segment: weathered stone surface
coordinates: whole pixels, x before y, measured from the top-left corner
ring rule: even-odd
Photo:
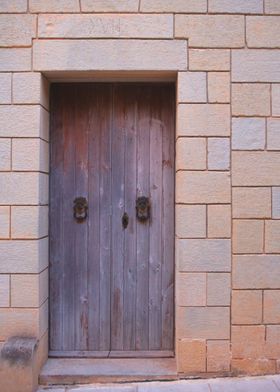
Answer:
[[[271,189],[263,187],[238,187],[232,189],[232,198],[233,218],[267,218],[271,217]]]
[[[278,0],[266,0],[264,1],[265,9],[265,13],[270,14],[280,14],[280,4]]]
[[[262,357],[263,353],[264,346],[265,340],[265,326],[260,325],[258,326],[232,326],[232,352],[233,358],[251,358],[253,359]]]
[[[14,139],[12,149],[12,169],[18,171],[34,171],[49,172],[49,147],[48,143],[38,138],[37,139],[33,139]]]
[[[280,220],[269,220],[265,222],[265,249],[267,253],[280,253]]]
[[[11,275],[11,306],[18,308],[35,308],[39,307],[44,303],[47,298],[48,294],[48,271],[46,270],[39,275],[35,274],[26,275],[28,274],[21,274]]]
[[[31,70],[31,49],[27,48],[0,48],[0,71],[10,71],[8,72],[17,71],[27,71]]]
[[[43,77],[41,73],[37,72],[32,72],[28,73],[15,73],[13,76],[13,102],[23,104],[42,104],[47,110],[49,107],[49,84],[47,80]]]
[[[230,164],[230,139],[228,138],[209,138],[208,141],[208,169],[211,170],[229,170]]]
[[[235,186],[263,186],[280,185],[280,173],[279,169],[280,165],[280,156],[278,152],[252,152],[232,151],[232,184]]]
[[[54,40],[42,40],[34,42],[33,51],[33,61],[34,69],[38,71],[57,71],[61,70],[66,71],[111,70],[151,70],[187,70],[187,44],[185,41],[159,40],[101,40]]]
[[[17,13],[26,12],[27,10],[27,0],[8,0],[10,1],[5,0],[1,0],[0,3],[0,12],[5,13]]]
[[[232,50],[232,82],[280,82],[280,50],[259,49],[257,50],[252,49],[250,50]]]
[[[9,73],[1,73],[0,76],[0,104],[7,104],[11,103],[11,74]]]
[[[276,323],[280,323],[280,290],[268,290],[264,291],[264,322],[267,323],[275,324]]]
[[[6,105],[4,106],[0,106],[0,137],[32,137],[40,136],[40,107],[36,105],[19,105],[21,106],[13,105],[10,106]]]
[[[249,84],[241,83],[239,84],[232,84],[232,114],[240,116],[269,116],[271,112],[270,84]]]
[[[206,72],[179,72],[178,75],[178,102],[183,102],[202,103],[207,101],[207,96],[206,89],[207,91],[206,80]]]
[[[177,298],[178,302],[176,303],[180,306],[206,306],[206,274],[200,273],[180,273],[178,277]]]
[[[273,84],[272,87],[272,115],[275,116],[280,116],[280,84]]]
[[[238,150],[263,150],[265,146],[265,129],[266,125],[265,123],[265,119],[257,118],[232,118],[232,148]]]
[[[44,174],[31,172],[26,173],[14,172],[2,172],[0,175],[0,204],[6,204],[10,205],[19,204],[26,205],[33,204],[46,204],[48,201],[48,176]]]
[[[0,46],[4,47],[15,46],[31,46],[32,39],[36,34],[36,20],[35,16],[31,15],[7,15],[2,14],[0,17]]]
[[[180,38],[188,38],[190,47],[211,48],[239,48],[244,46],[244,18],[241,16],[217,15],[175,15],[175,37]]]
[[[246,255],[241,256],[233,256],[233,288],[238,289],[251,289],[280,288],[280,279],[279,260],[279,256],[273,255]]]
[[[177,314],[177,321],[178,329],[177,333],[178,338],[199,339],[228,339],[230,330],[230,315],[229,308],[225,307],[179,307]]]
[[[10,237],[10,207],[8,206],[0,206],[0,239],[6,239]],[[0,296],[0,302],[1,300],[1,294]]]
[[[11,209],[11,234],[12,238],[23,239],[33,239],[40,238],[44,237],[48,235],[48,206],[12,206]]]
[[[176,205],[176,235],[180,238],[206,238],[206,206],[202,205]]]
[[[248,16],[246,19],[246,38],[248,47],[253,48],[280,48],[280,16]]]
[[[1,138],[0,141],[0,170],[3,171],[7,171],[11,169],[11,139]]]
[[[26,240],[28,241],[18,240],[8,241],[4,240],[0,242],[0,262],[0,273],[38,273],[46,268],[48,264],[48,239],[42,239],[40,240]]]
[[[250,375],[258,375],[275,374],[275,361],[261,358],[262,359],[255,359],[232,359],[232,371],[237,374]],[[272,392],[276,392],[274,384],[267,384],[264,379],[263,384],[259,383],[260,390],[264,390],[270,388]],[[248,385],[249,389],[251,387]]]
[[[178,203],[196,203],[200,204],[209,203],[230,203],[231,199],[230,190],[230,178],[228,173],[220,172],[178,172],[176,176],[177,178],[177,190],[176,197]]]
[[[140,10],[146,12],[168,12],[181,13],[179,12],[186,13],[202,13],[207,12],[207,0],[172,0],[168,1],[164,0],[152,0],[154,1],[146,0],[141,0]]]
[[[195,340],[183,339],[178,342],[178,371],[183,373],[200,372],[206,372],[206,340]]]
[[[153,38],[169,38],[173,37],[173,16],[165,14],[133,14],[129,15],[95,14],[86,15],[80,14],[66,15],[40,15],[39,20],[38,31],[39,37],[64,38]]]
[[[178,109],[178,119],[177,132],[178,136],[230,136],[230,105],[224,104],[179,104]]]
[[[233,0],[235,1],[229,0],[209,0],[209,12],[214,13],[239,13],[244,14],[242,13],[249,14],[262,13],[263,11],[263,1],[261,0]]]
[[[79,4],[79,0],[49,0],[47,1],[43,0],[29,0],[29,6],[30,12],[34,12],[38,13],[47,12],[79,12],[80,9]]]
[[[231,353],[230,350],[230,342],[228,341],[208,341],[207,344],[207,371],[210,372],[225,372],[230,370]]]
[[[177,170],[205,170],[207,165],[206,160],[206,138],[185,138],[187,137],[181,138],[181,137],[177,139],[176,148],[177,146],[176,161],[176,166]]]
[[[208,272],[215,271],[226,272],[231,270],[231,245],[230,240],[224,239],[182,239],[177,241],[177,247],[179,267],[179,271],[194,272]]]
[[[232,290],[232,324],[261,324],[262,320],[262,290]]]
[[[207,306],[230,306],[231,284],[231,277],[229,273],[207,273]]]
[[[262,253],[264,244],[263,234],[264,230],[264,221],[260,220],[233,220],[233,234],[232,238],[233,248],[233,252],[238,254],[247,253],[255,254],[256,253]]]
[[[9,307],[10,305],[10,275],[0,275],[0,307]],[[0,218],[1,220],[1,216]]]
[[[230,74],[227,72],[211,72],[209,73],[208,74],[208,96],[209,102],[214,103],[229,103],[230,101]]]
[[[83,12],[138,12],[139,0],[117,0],[119,1],[111,0],[81,0],[81,8]]]
[[[206,208],[208,209],[207,222],[208,226],[207,231],[209,238],[230,238],[231,234],[231,205],[210,205]]]
[[[224,49],[189,49],[189,70],[214,71],[225,71],[230,70],[230,50]]]
[[[280,119],[268,119],[267,122],[267,149],[270,150],[280,150]]]
[[[273,187],[272,190],[272,218],[277,219],[279,219],[280,217],[280,187]]]

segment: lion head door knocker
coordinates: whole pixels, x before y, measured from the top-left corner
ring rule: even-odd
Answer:
[[[88,211],[88,203],[85,197],[76,197],[74,201],[73,211],[74,211],[73,215],[75,219],[78,223],[82,223],[87,217]]]
[[[150,216],[150,201],[148,197],[140,196],[142,197],[138,197],[136,201],[136,215],[138,220],[143,223],[149,220]]]

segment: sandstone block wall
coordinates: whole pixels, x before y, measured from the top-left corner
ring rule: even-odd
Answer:
[[[41,0],[0,0],[0,343],[13,335],[32,335],[46,342],[48,322],[48,197],[49,85],[55,75],[88,74],[114,70],[127,77],[135,70],[144,77],[168,72],[177,79],[176,173],[176,355],[179,373],[188,374],[261,374],[278,372],[280,361],[280,83],[280,4],[278,0]]]

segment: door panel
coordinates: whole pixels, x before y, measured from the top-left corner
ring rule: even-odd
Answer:
[[[169,84],[128,84],[93,83],[89,84],[58,84],[52,86],[50,220],[50,349],[63,355],[109,356],[134,356],[165,355],[173,350],[174,307],[174,87]],[[88,218],[79,224],[73,217],[73,200],[80,195],[88,199]],[[136,217],[136,199],[140,196],[148,196],[151,204],[151,215],[148,222],[140,222]],[[128,217],[128,225],[125,229],[121,221],[125,212]]]

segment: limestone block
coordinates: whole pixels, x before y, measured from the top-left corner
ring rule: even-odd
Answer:
[[[246,36],[247,44],[249,48],[280,48],[280,16],[248,16],[246,19]]]
[[[255,50],[254,49],[248,50],[232,50],[232,82],[280,82],[280,50],[259,49]]]
[[[33,47],[33,65],[35,70],[40,71],[83,71],[96,70],[100,71],[129,70],[137,71],[142,70],[150,71],[155,70],[159,70],[163,71],[170,70],[187,70],[187,42],[182,40],[175,41],[169,40],[120,40],[116,39],[98,40],[58,40],[52,39],[35,41]]]
[[[211,72],[209,73],[208,74],[208,96],[209,102],[214,103],[229,103],[230,101],[230,74],[227,72]]]
[[[264,291],[264,322],[267,323],[275,324],[276,323],[280,323],[280,290],[268,290]]]
[[[228,307],[179,307],[177,311],[177,337],[180,339],[184,338],[193,339],[229,339],[230,325],[230,313]]]
[[[154,1],[146,0],[141,0],[140,10],[144,12],[164,12],[187,13],[202,13],[207,12],[207,0],[172,0],[168,1],[164,0],[152,0]]]
[[[232,198],[233,218],[267,218],[271,217],[271,189],[264,187],[234,187],[232,190]]]
[[[83,12],[138,12],[139,0],[117,0],[119,1],[111,0],[81,0],[81,8]]]
[[[207,306],[230,306],[231,286],[231,277],[229,273],[207,273]]]
[[[31,46],[32,42],[32,38],[34,38],[36,34],[36,17],[32,15],[24,14],[26,15],[18,15],[0,14],[0,43],[1,47],[18,46]]]
[[[265,249],[266,253],[280,253],[280,220],[269,220],[265,222]]]
[[[47,269],[39,274],[21,274],[11,275],[11,306],[18,308],[37,308],[41,306],[46,300],[48,296],[48,271]]]
[[[177,203],[188,203],[192,204],[195,203],[199,204],[216,203],[230,203],[231,199],[230,182],[229,174],[225,172],[187,172],[183,172],[179,171],[176,176],[177,178],[177,188],[176,199]]]
[[[197,340],[183,339],[178,341],[178,372],[183,373],[202,372],[206,371],[206,340]]]
[[[259,118],[232,118],[232,148],[236,150],[264,150],[265,146],[265,129],[266,125],[265,123],[265,119]]]
[[[206,306],[206,274],[202,273],[180,273],[178,276],[177,301],[177,306]]]
[[[177,132],[178,136],[230,136],[230,105],[224,104],[179,104],[178,109]]]
[[[9,307],[10,305],[10,277],[9,275],[1,274],[0,277],[0,307]]]
[[[48,206],[11,206],[11,234],[12,238],[19,239],[33,239],[40,238],[44,237],[48,235]]]
[[[48,238],[38,240],[15,240],[11,241],[7,240],[2,240],[0,243],[0,273],[38,273],[42,271],[47,267],[48,263]]]
[[[0,239],[8,239],[10,236],[10,207],[6,206],[0,206]],[[0,299],[1,301],[1,297],[0,295]]]
[[[235,16],[227,15],[175,15],[175,38],[184,38],[188,39],[190,47],[203,48],[240,48],[244,46],[244,19],[242,16],[234,15]]]
[[[272,218],[277,219],[279,219],[280,217],[280,187],[273,187],[272,190]]]
[[[0,170],[3,171],[9,171],[11,168],[11,139],[1,138],[0,141]]]
[[[256,152],[234,151],[232,153],[232,182],[233,186],[265,186],[280,185],[280,173],[279,169],[280,165],[280,156],[278,152]]]
[[[129,15],[115,14],[80,14],[52,15],[39,15],[38,28],[38,36],[44,38],[95,38],[173,38],[173,16],[166,14],[133,14]]]
[[[280,14],[280,4],[278,0],[265,0],[264,4],[265,6],[265,13],[268,14]]]
[[[6,71],[10,72],[15,71],[30,71],[31,69],[31,49],[29,48],[1,48],[0,51],[0,71]]]
[[[3,13],[19,13],[26,12],[27,10],[27,0],[13,0],[5,1],[7,0],[2,0],[0,3],[0,12]]]
[[[275,361],[266,359],[249,359],[245,358],[247,359],[233,359],[232,362],[232,366],[231,366],[233,374],[254,375],[267,375],[274,374],[275,372]]]
[[[232,290],[232,324],[262,324],[262,290]]]
[[[177,241],[178,262],[179,262],[178,266],[180,271],[184,272],[210,272],[214,271],[219,272],[227,272],[231,270],[231,245],[230,240],[224,239],[181,239]]]
[[[208,169],[211,170],[229,170],[230,166],[230,139],[228,138],[209,138],[208,141]]]
[[[280,116],[280,84],[273,84],[272,87],[272,115],[275,116]]]
[[[187,102],[198,103],[202,103],[207,101],[206,86],[206,72],[179,72],[178,75],[178,102],[182,102],[189,103]]]
[[[29,6],[30,12],[38,13],[49,12],[60,12],[64,13],[69,12],[79,12],[80,10],[79,4],[79,0],[47,0],[49,1],[41,0],[29,0]]]
[[[233,238],[232,236],[233,243],[233,252],[237,254],[248,253],[252,254],[257,253],[263,253],[264,240],[263,236],[264,226],[264,220],[233,220]]]
[[[206,238],[206,205],[176,205],[176,235],[180,238]]]
[[[261,0],[233,0],[235,1],[229,0],[209,0],[209,12],[214,13],[227,13],[254,14],[263,13],[263,1]]]
[[[38,72],[32,72],[28,73],[15,73],[13,76],[13,102],[23,104],[21,103],[30,104],[42,104],[47,110],[49,107],[49,84],[46,78]]]
[[[268,119],[267,122],[267,149],[270,150],[280,150],[280,119]]]
[[[176,148],[177,148],[176,159],[176,166],[177,170],[202,170],[206,169],[206,138],[185,138],[187,137],[181,138],[181,137],[177,139]]]
[[[208,205],[207,223],[208,225],[207,230],[208,238],[231,238],[231,205]]]
[[[11,103],[11,74],[9,73],[1,73],[0,76],[0,104],[7,104]]]
[[[40,137],[40,105],[6,105],[4,106],[0,106],[0,137]]]
[[[230,342],[225,340],[223,341],[211,341],[211,340],[207,342],[207,372],[226,372],[230,370],[231,354]]]
[[[13,139],[12,150],[12,169],[18,171],[39,171],[48,173],[49,169],[49,144],[39,138],[35,139],[27,138],[29,139],[22,139]]]
[[[232,326],[232,352],[233,358],[240,358],[238,359],[247,358],[256,359],[262,357],[264,348],[265,338],[265,325],[251,326]]]
[[[212,71],[226,71],[230,70],[230,50],[226,49],[189,49],[189,70]]]
[[[244,255],[240,256],[233,256],[233,271],[232,280],[234,289],[259,289],[272,288],[270,289],[280,288],[279,256],[273,255]]]
[[[238,116],[269,116],[271,112],[270,101],[271,103],[270,94],[270,86],[267,84],[249,84],[242,83],[238,84],[232,84],[232,114]]]

